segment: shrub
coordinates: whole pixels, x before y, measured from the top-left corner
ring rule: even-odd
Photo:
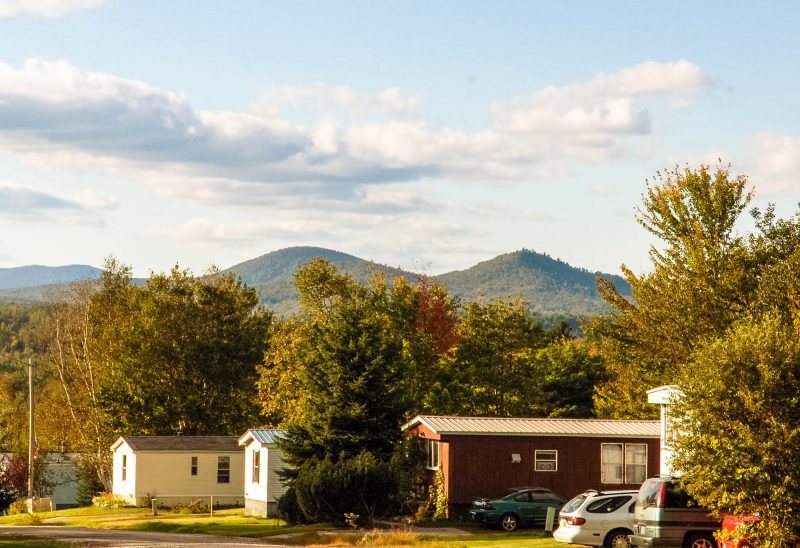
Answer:
[[[10,489],[0,486],[0,515],[4,514],[8,511],[9,507],[17,498],[17,493]]]
[[[127,500],[112,493],[104,492],[92,498],[92,505],[96,507],[105,508],[115,508],[124,507],[129,505]]]
[[[307,521],[303,513],[298,504],[295,490],[293,487],[289,487],[277,501],[277,510],[280,517],[288,523],[292,525],[297,524],[306,523]]]
[[[91,460],[87,458],[81,458],[76,462],[77,470],[77,489],[76,502],[81,506],[88,506],[93,504],[94,497],[100,494],[104,491],[104,487],[98,476],[97,468]]]
[[[344,514],[358,514],[359,524],[370,523],[375,517],[384,516],[397,511],[400,508],[397,477],[389,463],[379,461],[370,453],[365,451],[353,458],[340,460],[335,462],[328,458],[324,460],[310,459],[299,468],[293,486],[298,508],[306,520],[313,522],[326,522],[344,524]]]
[[[26,500],[19,499],[9,505],[9,515],[24,514],[28,514],[28,508]]]

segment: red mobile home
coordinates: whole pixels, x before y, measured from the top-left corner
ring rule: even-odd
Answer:
[[[625,420],[417,416],[402,427],[411,435],[423,439],[427,450],[429,471],[442,470],[449,503],[455,508],[471,503],[474,497],[496,496],[508,488],[522,486],[546,487],[569,498],[587,489],[638,489],[647,477],[660,474],[660,421]]]

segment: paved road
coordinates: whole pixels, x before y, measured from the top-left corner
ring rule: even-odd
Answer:
[[[194,534],[183,534],[85,528],[79,527],[53,526],[0,526],[0,539],[4,536],[26,536],[73,543],[87,547],[97,548],[168,547],[193,548],[205,548],[211,546],[224,546],[228,548],[252,548],[256,546],[262,548],[274,548],[284,546],[276,544],[268,544],[259,540],[233,537],[224,537]]]

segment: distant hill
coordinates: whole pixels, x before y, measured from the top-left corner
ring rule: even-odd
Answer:
[[[630,296],[631,292],[629,285],[621,276],[591,272],[585,269],[573,267],[567,263],[533,251],[524,249],[512,253],[508,253],[478,264],[466,270],[447,273],[436,277],[437,281],[446,286],[450,294],[459,295],[463,300],[470,301],[480,298],[505,298],[519,296],[530,303],[531,311],[542,316],[560,315],[575,316],[599,314],[608,311],[609,307],[599,296],[596,290],[595,275],[599,274],[613,283],[623,296]]]
[[[523,249],[512,253],[507,253],[464,270],[452,272],[433,277],[437,282],[446,285],[450,294],[459,296],[463,300],[521,297],[530,303],[531,311],[546,322],[602,313],[610,310],[596,292],[595,273],[575,267],[546,255]],[[369,261],[338,251],[316,247],[292,247],[269,253],[233,266],[222,272],[233,273],[246,284],[259,292],[262,303],[280,315],[289,315],[298,311],[299,305],[294,283],[294,273],[298,267],[316,257],[323,257],[362,283],[367,281],[375,271],[383,272],[389,279],[402,275],[411,281],[416,280],[417,274]],[[57,285],[5,288],[0,284],[0,301],[35,302],[44,300],[57,289]],[[77,273],[83,273],[83,277],[99,277],[101,269],[77,267],[60,267],[68,270],[75,276],[61,281],[78,280]],[[615,284],[624,296],[630,296],[630,288],[623,278],[615,275],[600,274]],[[48,267],[21,267],[17,269],[0,269],[8,271],[20,271]],[[40,280],[32,275],[23,278],[17,273],[19,279]]]
[[[269,253],[225,269],[223,273],[234,273],[246,284],[256,289],[261,296],[261,302],[280,315],[288,315],[296,312],[299,308],[299,302],[294,283],[294,274],[298,267],[316,257],[323,257],[362,283],[366,283],[374,272],[382,272],[390,279],[401,275],[414,281],[418,275],[399,269],[368,261],[346,253],[318,247],[292,247]]]
[[[56,284],[69,282],[77,280],[99,278],[102,273],[101,269],[85,265],[73,265],[52,267],[33,265],[13,268],[0,268],[0,289],[14,289]]]

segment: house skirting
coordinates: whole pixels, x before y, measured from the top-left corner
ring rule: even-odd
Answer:
[[[250,516],[261,517],[277,517],[278,514],[277,509],[277,502],[267,502],[263,500],[249,498],[245,498],[245,514]]]
[[[187,506],[198,501],[206,505],[210,505],[212,501],[212,496],[208,495],[199,496],[177,495],[161,495],[155,494],[152,498],[149,496],[125,497],[136,506],[141,507],[148,507],[152,506],[152,499],[155,499],[157,507],[162,507]],[[242,506],[243,497],[239,496],[223,495],[213,495],[213,507],[222,506]]]

